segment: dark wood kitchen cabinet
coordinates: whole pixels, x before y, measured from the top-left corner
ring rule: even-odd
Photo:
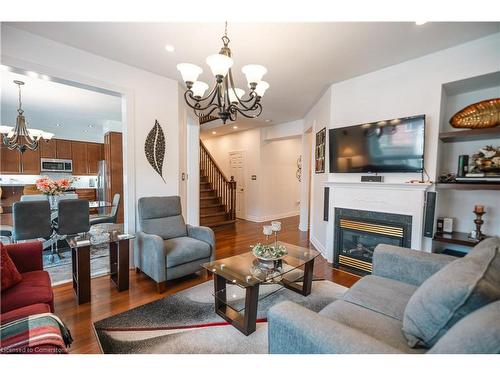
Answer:
[[[57,157],[57,153],[56,149],[57,145],[57,141],[56,139],[53,139],[49,140],[42,140],[40,143],[40,158],[47,158],[54,159]]]
[[[10,150],[2,144],[0,146],[0,172],[6,174],[17,174],[21,173],[21,154],[16,150]]]
[[[72,156],[71,158],[73,162],[73,175],[87,175],[88,173],[87,147],[87,142],[72,141],[71,144]]]
[[[114,194],[118,193],[121,197],[121,201],[118,212],[117,223],[124,223],[124,210],[123,179],[123,158],[122,154],[123,150],[122,141],[122,134],[117,132],[107,132],[104,137],[104,159],[106,163],[106,184],[107,186],[106,199],[110,201],[113,199]]]
[[[56,157],[59,159],[68,159],[68,160],[72,159],[72,141],[68,140],[63,140],[57,139],[56,142]]]
[[[90,175],[97,175],[98,171],[98,162],[104,159],[104,145],[97,143],[87,143],[87,155],[88,169],[87,173]]]
[[[38,147],[35,151],[27,150],[21,155],[21,163],[22,173],[25,174],[36,175],[40,174],[40,151]]]

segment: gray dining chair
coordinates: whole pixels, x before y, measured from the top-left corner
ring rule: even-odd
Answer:
[[[51,237],[52,233],[51,220],[51,214],[49,202],[47,200],[43,201],[25,201],[15,202],[13,205],[13,221],[12,240],[15,242],[22,240],[26,240],[42,238],[46,239]]]
[[[120,203],[120,194],[116,193],[113,198],[111,211],[110,214],[106,215],[96,215],[91,217],[90,220],[90,225],[93,225],[105,223],[116,223],[118,214],[118,211]]]
[[[72,235],[89,231],[90,227],[89,216],[89,204],[88,200],[80,199],[68,199],[59,201],[58,206],[58,218],[56,230],[56,233],[60,236]]]

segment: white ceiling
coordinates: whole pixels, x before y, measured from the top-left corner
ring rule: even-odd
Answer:
[[[341,81],[500,31],[500,23],[457,23],[453,22],[429,23],[419,26],[412,22],[358,23],[336,22],[330,23],[229,23],[228,29],[235,65],[233,70],[238,87],[246,87],[241,70],[242,66],[251,63],[262,64],[269,69],[265,78],[271,85],[263,99],[264,110],[261,119],[273,120],[267,124],[273,124],[302,118],[328,86],[332,83]],[[67,22],[35,23],[9,23],[7,24],[36,34],[180,81],[175,65],[181,62],[190,62],[202,66],[204,71],[200,79],[212,84],[213,80],[205,61],[206,56],[219,52],[224,25],[220,23],[89,23]],[[175,46],[175,52],[170,53],[165,50],[166,43]]]
[[[12,80],[19,80],[26,83],[22,87],[22,107],[28,124],[28,128],[32,127],[54,133],[56,138],[93,141],[102,142],[104,129],[121,123],[121,97],[114,96],[51,81],[49,77],[32,77],[10,71],[1,71],[1,125],[14,126],[16,121],[18,102],[18,89]]]

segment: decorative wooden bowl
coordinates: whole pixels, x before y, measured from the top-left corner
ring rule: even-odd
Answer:
[[[451,117],[450,122],[451,126],[455,128],[468,128],[472,129],[487,128],[491,128],[500,125],[500,98],[494,98],[472,104],[464,108]]]

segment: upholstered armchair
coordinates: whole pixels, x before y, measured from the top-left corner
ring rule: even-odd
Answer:
[[[215,254],[215,237],[213,231],[207,227],[198,227],[185,224],[181,211],[181,205],[179,196],[171,196],[169,197],[148,197],[140,198],[138,202],[138,208],[140,231],[137,232],[134,249],[134,259],[136,271],[145,273],[157,283],[158,292],[163,293],[166,288],[166,281],[178,278],[199,271],[203,263],[214,260]]]

